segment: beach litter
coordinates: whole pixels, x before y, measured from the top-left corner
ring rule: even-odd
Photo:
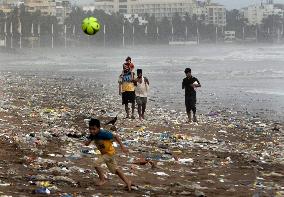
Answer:
[[[119,134],[123,142],[129,150],[129,155],[121,154],[119,145],[115,144],[118,155],[117,159],[126,174],[131,175],[131,179],[139,186],[135,192],[141,196],[163,195],[170,196],[188,195],[203,196],[211,194],[217,191],[222,192],[229,196],[232,192],[247,193],[251,196],[255,195],[253,189],[262,188],[259,195],[268,195],[272,190],[275,196],[281,196],[283,188],[283,182],[284,148],[283,125],[272,121],[262,120],[247,113],[241,113],[230,110],[223,110],[213,111],[203,115],[199,115],[199,124],[186,124],[186,114],[156,106],[148,106],[147,111],[147,119],[141,123],[137,120],[125,120],[119,112],[123,110],[117,103],[121,101],[95,80],[88,80],[78,77],[71,78],[64,76],[44,77],[26,76],[22,73],[13,73],[13,79],[8,74],[4,75],[6,83],[1,88],[5,88],[5,96],[0,102],[0,124],[2,149],[10,152],[0,152],[7,162],[0,160],[0,179],[1,195],[8,195],[19,196],[17,192],[21,192],[28,197],[32,192],[43,195],[72,196],[93,196],[94,192],[109,195],[114,195],[112,191],[93,186],[98,176],[92,164],[98,157],[100,153],[94,146],[86,147],[82,145],[88,134],[88,121],[90,117],[100,118],[104,124],[117,116],[115,133]],[[114,186],[118,183],[119,179],[111,173],[106,175],[110,185]],[[229,188],[227,192],[219,188]],[[123,189],[119,195],[125,195]],[[102,166],[104,170],[108,171],[106,166]],[[255,179],[261,175],[262,179]]]

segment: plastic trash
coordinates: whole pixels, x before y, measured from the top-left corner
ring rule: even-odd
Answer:
[[[33,191],[35,192],[33,193],[38,194],[50,194],[51,193],[49,189],[45,188],[39,188]]]
[[[70,194],[64,194],[59,197],[74,197]]]
[[[178,163],[179,162],[183,164],[189,163],[193,163],[193,159],[192,158],[188,158],[186,159],[178,159]]]
[[[258,133],[259,133],[263,131],[263,128],[262,127],[258,127],[254,130]]]
[[[170,176],[164,172],[156,172],[153,174],[155,174],[159,176]]]

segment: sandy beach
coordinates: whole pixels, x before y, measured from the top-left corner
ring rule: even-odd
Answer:
[[[148,52],[142,48],[134,52],[130,49],[108,49],[57,50],[40,49],[36,51],[27,50],[1,53],[0,74],[0,196],[42,196],[46,195],[67,197],[74,196],[180,196],[284,196],[283,171],[284,167],[283,108],[283,97],[281,89],[283,59],[281,55],[283,51],[281,47],[254,46],[244,51],[242,46],[220,48],[218,57],[209,46],[199,48],[169,49],[153,48]],[[87,147],[82,145],[88,131],[84,118],[96,117],[105,123],[117,115],[118,119],[114,127],[102,126],[118,134],[130,151],[129,155],[123,155],[116,144],[118,164],[135,185],[130,192],[126,191],[122,182],[105,168],[108,181],[104,187],[94,186],[98,178],[92,163],[97,158],[98,152],[95,146]],[[137,67],[142,67],[150,81],[150,95],[145,121],[126,119],[120,97],[117,91],[117,77],[121,70],[120,62],[128,55],[133,56]],[[199,124],[187,123],[181,86],[181,81],[184,76],[184,65],[190,65],[203,86],[197,93]],[[272,48],[274,52],[268,53]]]
[[[119,97],[106,94],[103,85],[93,80],[83,80],[79,77],[52,76],[34,72],[30,74],[17,72],[10,72],[1,74],[1,87],[0,124],[1,132],[0,195],[5,196],[42,196],[34,193],[39,188],[45,186],[51,192],[50,196],[108,196],[238,196],[284,196],[283,161],[283,124],[254,117],[249,114],[242,114],[237,112],[222,110],[199,115],[199,124],[187,124],[185,113],[159,108],[148,108],[146,121],[124,119]],[[83,136],[87,131],[84,119],[90,116],[100,118],[104,123],[119,112],[115,132],[119,134],[130,151],[128,156],[122,154],[117,146],[117,159],[124,172],[130,177],[137,186],[131,192],[127,192],[119,178],[107,172],[108,182],[103,188],[95,186],[97,175],[91,163],[98,153],[94,147],[89,148],[82,146]],[[138,165],[131,164],[140,158],[148,158],[155,163],[154,169],[150,164]]]

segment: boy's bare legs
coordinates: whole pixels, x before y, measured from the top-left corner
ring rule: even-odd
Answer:
[[[146,108],[146,103],[143,103],[142,106],[142,118],[145,119],[144,115]]]
[[[188,120],[188,122],[191,122],[191,112],[187,112]]]
[[[196,113],[196,108],[195,103],[192,110],[193,112],[193,122],[197,122]]]
[[[197,122],[196,114],[193,114],[193,122]]]
[[[128,103],[126,103],[125,106],[125,110],[127,115],[126,118],[129,118],[129,110]]]
[[[131,187],[132,183],[131,182],[124,174],[120,169],[117,169],[116,172],[117,175],[124,181],[128,188],[128,191],[131,191]]]
[[[142,107],[139,103],[138,105],[138,111],[139,119],[142,120],[142,113],[141,115],[142,108],[141,110]]]
[[[135,109],[135,102],[133,102],[131,106],[132,110],[132,114],[131,118],[134,119],[135,119],[134,113]]]
[[[104,176],[103,171],[101,167],[95,167],[96,170],[99,176],[100,181],[96,184],[99,186],[100,186],[106,183],[106,178]]]

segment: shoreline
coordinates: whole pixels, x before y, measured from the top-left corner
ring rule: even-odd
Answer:
[[[120,65],[117,65],[123,58],[126,54],[136,57],[137,68],[142,67],[147,77],[151,80],[150,98],[156,100],[148,103],[154,107],[160,106],[169,110],[184,111],[184,97],[180,85],[182,79],[184,75],[183,70],[186,65],[190,65],[194,71],[194,75],[202,82],[203,87],[197,96],[198,102],[198,109],[203,115],[212,111],[224,110],[249,112],[252,116],[258,116],[262,119],[268,119],[281,122],[284,118],[283,91],[281,87],[283,75],[283,71],[281,66],[283,63],[283,47],[279,46],[263,47],[247,47],[238,46],[236,47],[220,47],[218,53],[214,47],[204,47],[200,50],[193,50],[189,47],[184,50],[155,48],[148,51],[143,49],[138,49],[134,52],[129,49],[115,50],[105,49],[83,49],[51,50],[43,49],[31,51],[24,49],[22,54],[0,54],[2,61],[0,64],[0,72],[6,73],[13,72],[26,78],[34,75],[45,78],[59,77],[66,78],[73,77],[82,81],[91,80],[99,82],[106,86],[104,90],[106,90],[108,94],[116,96],[116,76],[120,71]],[[156,66],[151,66],[152,61]]]

